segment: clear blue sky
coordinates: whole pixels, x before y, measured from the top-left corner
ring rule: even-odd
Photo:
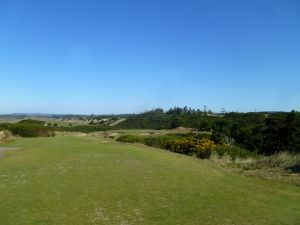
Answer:
[[[27,112],[56,113],[74,113],[89,114],[139,112],[156,107],[187,106],[202,108],[204,104],[214,111],[220,111],[222,107],[230,111],[279,110],[289,111],[293,109],[300,110],[300,0],[244,0],[229,1],[187,0],[118,0],[81,1],[45,0],[28,1],[0,0],[0,113]]]

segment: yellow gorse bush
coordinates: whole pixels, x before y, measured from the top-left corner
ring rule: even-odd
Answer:
[[[198,156],[196,157],[205,158],[209,158],[212,152],[214,147],[216,146],[213,141],[206,139],[199,139],[201,140],[189,138],[185,138],[185,139],[174,140],[170,140],[165,142],[162,147],[165,149],[178,153],[191,155],[192,154]]]
[[[203,139],[198,142],[193,149],[193,151],[198,157],[203,158],[208,158],[210,157],[215,146],[216,146],[213,141],[205,139]]]
[[[185,137],[171,136],[157,137],[143,138],[130,135],[125,135],[118,138],[117,141],[124,142],[133,142],[131,143],[138,142],[143,143],[150,146],[153,146],[172,151],[177,153],[189,155],[194,155],[200,158],[209,158],[215,146],[214,142],[208,139],[200,139],[193,137]]]

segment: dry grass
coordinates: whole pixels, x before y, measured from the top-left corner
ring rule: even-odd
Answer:
[[[288,170],[291,172],[297,172],[295,169],[300,166],[300,154],[293,154],[286,152],[282,152],[268,157],[264,157],[256,161],[255,166],[256,164],[257,168],[266,168],[264,167],[273,168],[280,168]]]
[[[300,175],[299,171],[300,165],[300,154],[293,154],[285,152],[283,152],[270,156],[266,156],[255,159],[256,158],[250,158],[242,159],[238,158],[233,161],[230,156],[226,155],[221,157],[215,154],[211,156],[209,161],[216,165],[227,169],[231,171],[237,172],[249,176],[257,177],[268,180],[273,180],[300,185]]]
[[[0,143],[4,143],[8,142],[13,139],[13,135],[8,131],[0,131]]]

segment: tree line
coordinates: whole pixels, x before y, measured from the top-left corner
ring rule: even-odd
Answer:
[[[182,126],[194,128],[200,131],[208,131],[212,132],[211,139],[218,144],[236,145],[251,151],[261,154],[270,155],[282,151],[287,151],[295,153],[300,153],[300,113],[295,111],[287,112],[262,112],[240,113],[232,113],[214,114],[207,110],[197,110],[185,107],[183,108],[176,107],[165,111],[161,109],[156,109],[143,113],[131,116],[125,121],[117,126],[121,129],[170,129]]]
[[[10,130],[13,134],[25,137],[50,136],[54,136],[56,131],[82,132],[89,133],[87,132],[102,131],[112,129],[172,129],[178,127],[188,127],[193,128],[197,131],[208,131],[212,133],[210,138],[214,143],[244,148],[251,152],[260,154],[269,155],[279,152],[284,151],[295,153],[300,153],[300,112],[293,111],[289,112],[261,112],[239,113],[227,113],[215,114],[205,108],[201,110],[197,109],[175,107],[165,111],[160,108],[138,114],[128,115],[125,121],[115,126],[111,127],[105,124],[98,124],[67,127],[47,126],[44,121],[24,120],[14,124],[0,124],[0,129]]]

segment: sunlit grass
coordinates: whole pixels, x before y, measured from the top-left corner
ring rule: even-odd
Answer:
[[[113,140],[96,137],[59,136],[54,138],[38,138],[18,139],[8,145],[13,146],[24,146],[22,150],[8,152],[0,160],[0,224],[6,225],[31,224],[70,224],[74,225],[111,224],[203,224],[297,224],[300,220],[300,189],[296,186],[246,177],[228,172],[220,168],[212,166],[198,159],[144,146],[118,143]]]

